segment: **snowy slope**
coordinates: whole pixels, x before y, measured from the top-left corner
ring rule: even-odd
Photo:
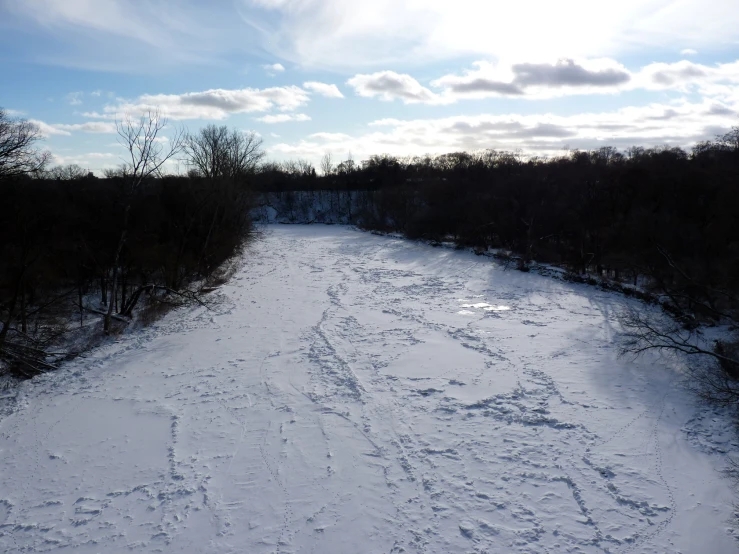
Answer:
[[[502,269],[487,259],[338,227],[272,226],[247,255],[245,267],[223,291],[228,298],[217,316],[200,308],[177,312],[148,330],[130,334],[55,373],[24,384],[13,412],[0,422],[0,552],[41,552],[66,547],[75,552],[271,553],[624,552],[722,553],[737,550],[729,529],[732,493],[720,471],[732,445],[727,423],[672,384],[674,373],[657,359],[617,359],[616,315],[628,300],[587,287]]]

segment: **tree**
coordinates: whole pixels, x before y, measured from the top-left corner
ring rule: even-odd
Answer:
[[[88,172],[75,163],[62,166],[58,166],[51,168],[48,172],[48,177],[57,180],[75,180],[80,179],[88,175]]]
[[[327,152],[322,158],[320,164],[321,170],[323,175],[326,176],[333,174],[334,170],[333,160],[331,154]]]
[[[43,170],[50,158],[50,153],[46,151],[40,151],[35,145],[42,137],[39,126],[26,120],[11,118],[5,110],[0,107],[0,180],[23,175],[35,174]]]
[[[104,321],[104,332],[109,333],[113,314],[118,284],[118,276],[123,248],[127,239],[131,208],[135,194],[139,191],[145,180],[153,176],[161,176],[161,170],[164,164],[178,154],[184,147],[186,134],[183,129],[175,129],[173,135],[166,141],[162,141],[160,134],[167,124],[167,119],[162,117],[158,111],[150,111],[137,120],[127,117],[122,121],[116,122],[119,142],[127,151],[129,159],[122,173],[124,183],[123,198],[123,217],[120,235],[112,261],[112,284],[109,304]]]
[[[739,153],[739,127],[733,127],[730,131],[722,135],[716,136],[716,143],[723,149],[730,152]]]
[[[237,179],[244,176],[253,174],[265,154],[262,149],[262,140],[253,132],[230,131],[227,126],[218,127],[210,123],[196,134],[187,136],[184,145],[189,164],[202,176],[210,179],[221,178]]]
[[[621,354],[638,356],[650,350],[667,353],[675,353],[697,361],[688,363],[686,367],[686,385],[710,402],[725,405],[735,410],[739,409],[739,340],[707,340],[699,328],[683,324],[664,315],[650,315],[630,309],[619,318],[624,330],[621,347]],[[737,320],[729,317],[728,322],[736,324]]]
[[[346,160],[339,163],[336,169],[336,172],[341,175],[348,175],[354,173],[357,169],[357,165],[351,157]]]

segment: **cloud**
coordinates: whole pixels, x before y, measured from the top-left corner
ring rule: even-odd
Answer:
[[[110,121],[92,121],[76,124],[51,124],[38,120],[29,120],[38,126],[40,131],[43,136],[47,137],[55,135],[66,136],[70,136],[72,132],[79,131],[89,133],[116,133],[116,124]]]
[[[288,122],[299,122],[310,121],[311,119],[308,115],[304,114],[279,114],[275,115],[267,115],[256,119],[262,123],[272,124]]]
[[[685,60],[673,63],[652,63],[636,71],[630,71],[617,61],[608,59],[584,60],[562,59],[555,62],[523,63],[507,64],[478,61],[462,74],[448,74],[430,82],[431,89],[424,86],[411,76],[388,71],[357,75],[347,81],[359,96],[379,98],[386,101],[400,100],[406,103],[449,104],[465,99],[481,99],[495,97],[517,97],[531,99],[544,99],[572,95],[613,94],[633,90],[671,90],[682,92],[696,90],[705,95],[721,95],[725,98],[729,89],[721,90],[717,87],[730,87],[739,84],[739,61],[711,66],[698,64]]]
[[[632,74],[625,68],[613,60],[594,60],[576,61],[572,59],[562,59],[552,63],[521,63],[506,65],[480,61],[473,63],[475,69],[466,71],[463,75],[447,75],[431,82],[432,86],[443,89],[443,94],[453,97],[482,98],[498,96],[525,96],[535,98],[558,96],[569,94],[587,94],[601,92],[614,92],[620,90],[632,80]]]
[[[278,73],[284,72],[285,68],[282,64],[278,63],[268,64],[262,66],[267,72],[269,76],[274,76]]]
[[[113,158],[117,157],[117,155],[112,153],[88,153],[81,155],[86,158],[93,159],[102,159]]]
[[[305,82],[302,87],[322,95],[323,96],[331,98],[344,98],[343,95],[335,84],[325,84],[325,83],[310,81],[312,82]]]
[[[132,101],[120,100],[118,104],[106,106],[103,114],[92,112],[84,113],[85,117],[115,119],[127,114],[135,117],[158,109],[163,116],[176,120],[193,119],[224,119],[233,114],[266,112],[275,108],[284,111],[291,111],[309,103],[309,94],[298,86],[285,86],[260,89],[249,88],[232,90],[220,89],[213,89],[201,92],[193,92],[181,94],[155,94],[143,95]]]
[[[83,92],[71,92],[66,95],[65,98],[70,105],[82,105],[82,100]]]
[[[506,137],[510,139],[551,138],[558,138],[571,137],[577,135],[574,131],[566,128],[561,125],[552,123],[538,123],[527,125],[519,121],[511,120],[487,121],[471,122],[467,120],[461,120],[450,125],[449,131],[453,133],[464,135],[478,133],[488,134],[492,136]]]
[[[60,130],[67,131],[80,131],[90,133],[116,133],[116,127],[115,123],[108,121],[92,121],[79,124],[54,124],[53,127]]]
[[[348,80],[347,84],[354,88],[356,94],[363,97],[378,97],[382,100],[387,101],[399,99],[408,104],[415,103],[438,103],[443,100],[435,93],[424,87],[414,78],[406,74],[399,74],[393,71],[382,71],[371,74],[359,74]]]
[[[675,3],[662,0],[623,0],[604,17],[602,10],[592,10],[592,0],[521,0],[514,2],[467,0],[374,0],[370,2],[353,2],[348,10],[346,0],[237,0],[213,3],[179,0],[174,10],[170,0],[0,0],[4,16],[13,28],[35,31],[45,39],[23,46],[38,59],[69,66],[156,74],[160,67],[187,64],[211,65],[238,56],[266,52],[283,62],[288,61],[304,66],[354,70],[365,73],[407,62],[428,62],[458,59],[516,57],[516,61],[537,61],[550,57],[614,57],[640,49],[646,52],[665,50],[679,51],[688,43],[692,49],[715,51],[735,43],[739,15],[735,0],[681,0]]]
[[[739,19],[734,0],[682,0],[678,3],[659,0],[624,0],[604,17],[602,10],[593,10],[591,0],[521,0],[517,2],[481,2],[477,0],[427,0],[423,2],[408,0],[380,0],[353,3],[351,9],[346,9],[346,0],[241,0],[243,6],[242,17],[261,34],[260,41],[277,55],[303,65],[334,68],[389,67],[405,62],[425,62],[481,56],[496,58],[515,56],[518,61],[540,60],[550,57],[612,57],[639,49],[653,52],[656,48],[679,50],[686,42],[697,48],[723,48],[734,42]]]
[[[341,133],[318,132],[320,133],[313,133],[308,137],[316,140],[329,141],[339,141],[348,140],[352,138],[350,135]]]
[[[699,53],[695,50],[690,48],[687,48],[680,51],[680,54],[686,56],[694,56],[698,54]]]
[[[233,51],[235,43],[244,52],[252,47],[250,35],[244,36],[244,26],[233,7],[224,5],[220,10],[193,0],[180,0],[174,10],[169,0],[35,0],[20,2],[0,0],[0,10],[10,26],[27,31],[34,31],[44,39],[24,44],[23,55],[28,59],[69,67],[121,72],[155,73],[161,68],[195,63],[212,65],[223,54]]]
[[[75,164],[83,168],[96,172],[100,172],[104,169],[114,167],[123,161],[118,154],[101,152],[77,153],[73,154],[52,152],[52,157],[53,165],[64,165]]]
[[[651,64],[645,68],[642,73],[656,85],[667,87],[692,81],[699,80],[706,77],[713,72],[712,68],[704,66],[687,61],[681,61],[673,64],[657,63]]]
[[[360,159],[385,152],[400,156],[434,154],[464,150],[488,149],[520,151],[526,155],[555,155],[567,148],[591,149],[606,146],[618,147],[671,145],[688,147],[698,141],[711,138],[722,129],[730,128],[739,109],[739,99],[733,104],[717,104],[711,101],[689,102],[683,101],[626,107],[617,110],[566,115],[517,113],[466,115],[438,118],[405,120],[388,118],[377,120],[368,125],[366,132],[352,136],[340,133],[314,133],[302,140],[292,143],[284,142],[269,148],[270,156],[301,157],[317,162],[326,151],[340,159],[350,151]]]
[[[96,90],[92,92],[91,91],[91,96],[94,97],[100,97],[102,93],[102,91],[100,90]]]
[[[669,64],[665,63],[654,63],[644,67],[635,76],[635,88],[643,88],[649,90],[672,90],[682,92],[697,92],[706,97],[712,97],[729,100],[737,97],[737,85],[739,85],[739,61],[728,63],[712,65],[698,64],[685,60]]]
[[[568,86],[574,87],[587,86],[597,87],[622,85],[632,78],[626,69],[614,68],[595,69],[590,70],[570,59],[563,59],[554,64],[538,63],[540,64],[528,63],[516,64],[512,66],[512,70],[515,75],[515,83],[524,87],[533,86],[559,87]]]
[[[732,117],[736,117],[739,113],[736,109],[732,109],[726,106],[719,104],[711,104],[705,113],[710,116],[713,115]]]
[[[57,126],[51,125],[39,120],[33,119],[29,119],[29,123],[30,122],[36,125],[39,129],[40,134],[44,137],[54,136],[53,135],[69,136],[72,134],[70,132],[62,129],[57,128]]]
[[[524,94],[524,90],[515,83],[508,83],[480,77],[471,77],[467,78],[456,79],[448,78],[434,82],[440,86],[447,85],[450,91],[454,93],[465,94],[479,94],[486,95],[490,93],[503,96],[518,96]]]

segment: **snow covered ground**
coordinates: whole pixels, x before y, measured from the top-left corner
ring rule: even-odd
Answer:
[[[733,553],[738,543],[729,530],[733,496],[722,473],[726,451],[734,448],[728,424],[675,385],[673,372],[657,359],[617,359],[617,314],[629,300],[588,287],[503,269],[485,258],[339,227],[269,226],[263,239],[252,247],[243,269],[222,292],[227,297],[217,316],[200,307],[174,313],[149,329],[129,334],[52,374],[24,384],[13,407],[0,423],[0,552],[41,552],[63,548],[76,552],[270,553],[645,552]]]

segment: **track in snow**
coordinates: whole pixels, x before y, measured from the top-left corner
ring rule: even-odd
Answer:
[[[123,338],[58,372],[24,384],[16,410],[0,422],[0,550],[38,552],[67,547],[77,552],[379,552],[731,552],[737,544],[727,529],[732,496],[719,472],[727,445],[716,445],[706,421],[719,417],[695,406],[658,360],[618,360],[615,352],[616,315],[627,300],[586,287],[509,271],[468,254],[360,233],[344,227],[267,227],[266,236],[249,250],[244,268],[225,289],[224,311],[216,316],[199,308],[172,314],[156,326]]]

